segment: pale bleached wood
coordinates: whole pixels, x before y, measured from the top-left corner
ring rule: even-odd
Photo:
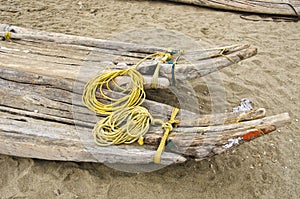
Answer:
[[[68,35],[60,33],[50,33],[45,31],[33,30],[28,29],[15,26],[10,26],[6,24],[0,24],[0,30],[4,31],[15,32],[18,36],[17,38],[24,40],[33,41],[39,40],[49,42],[54,42],[60,44],[70,44],[84,46],[96,47],[105,49],[120,50],[125,50],[130,52],[153,53],[160,51],[165,51],[168,49],[153,46],[149,46],[137,44],[122,42],[116,41],[112,41],[100,39],[96,39],[87,37],[71,35]],[[12,37],[14,38],[14,33],[12,33]]]
[[[38,110],[45,113],[48,111],[46,107],[50,108],[50,113],[59,116],[63,116],[70,119],[74,117],[72,110],[76,112],[75,117],[79,117],[82,121],[88,121],[91,119],[97,120],[92,112],[88,113],[83,107],[84,106],[81,102],[82,89],[83,89],[85,83],[77,82],[73,89],[73,81],[71,80],[52,77],[8,68],[0,68],[0,87],[4,96],[7,96],[1,100],[7,106],[14,101],[16,103],[21,104],[24,109],[31,110]],[[154,117],[157,118],[166,120],[172,114],[173,107],[169,105],[160,103],[150,100],[145,100],[143,106],[147,108]],[[181,110],[179,115],[186,118],[193,117],[198,114],[185,110]],[[116,97],[124,96],[121,93],[111,92]],[[14,92],[18,90],[20,92]]]
[[[78,78],[77,73],[83,77],[84,72],[88,78],[87,72],[91,74],[96,72],[102,67],[107,67],[106,60],[100,60],[106,56],[111,57],[112,68],[126,68],[131,67],[140,59],[150,53],[167,50],[163,48],[155,48],[148,46],[112,41],[95,39],[91,38],[67,35],[59,33],[51,33],[0,24],[0,30],[7,31],[13,31],[12,37],[16,42],[4,42],[0,50],[0,54],[1,64],[6,67],[17,68],[20,70],[32,71],[56,77],[61,77]],[[179,62],[176,66],[176,79],[182,81],[201,77],[216,71],[250,57],[256,54],[256,49],[246,45],[235,45],[231,46],[217,47],[209,49],[200,49],[197,51],[186,51],[182,60],[188,63]],[[162,78],[160,87],[167,87],[172,80],[171,69],[171,64],[163,64],[159,74],[169,80]],[[143,63],[138,69],[145,77],[153,74],[158,61]],[[124,61],[132,64],[124,67],[112,65],[122,61],[119,57],[126,57]],[[139,50],[132,52],[132,47]],[[112,45],[112,49],[106,47]],[[89,56],[89,52],[95,53]],[[101,42],[98,46],[94,44]],[[149,88],[149,83],[145,85]],[[0,34],[4,35],[5,31]],[[12,58],[15,61],[11,62]],[[42,65],[45,67],[38,67]]]
[[[200,160],[214,156],[223,153],[233,147],[236,147],[248,140],[244,140],[243,136],[251,132],[259,132],[261,133],[252,139],[265,135],[274,131],[281,126],[285,125],[291,122],[288,113],[281,114],[247,122],[243,122],[238,124],[217,126],[211,126],[206,128],[196,129],[179,128],[175,128],[169,136],[167,142],[166,150],[182,154],[186,156],[190,156],[198,160]],[[161,140],[162,134],[147,134],[145,137],[145,143],[158,146]],[[230,143],[230,139],[238,139],[238,143],[235,144],[231,147],[225,146]]]
[[[181,80],[189,79],[193,79],[205,76],[216,71],[221,70],[221,69],[239,62],[243,60],[253,56],[257,54],[257,49],[255,48],[247,48],[249,49],[244,49],[240,51],[231,53],[231,54],[216,57],[209,59],[202,60],[194,62],[191,64],[180,64],[176,65],[176,79]],[[172,70],[170,66],[171,65],[163,64],[161,67],[160,74],[162,77],[166,77],[169,79],[171,79]]]
[[[90,129],[80,128],[74,126],[41,120],[37,120],[32,118],[4,113],[0,111],[0,153],[3,154],[23,157],[36,158],[50,160],[70,161],[89,162],[114,163],[139,164],[148,164],[153,162],[153,158],[155,151],[133,146],[119,147],[100,147],[95,145]],[[169,164],[183,162],[186,160],[183,156],[167,152],[162,155],[161,164]]]
[[[270,116],[258,119],[256,118],[252,120],[240,122],[228,123],[223,125],[219,125],[203,127],[199,127],[181,128],[179,127],[173,130],[174,134],[175,132],[182,133],[201,133],[199,134],[214,132],[223,132],[223,131],[236,129],[251,126],[256,126],[262,124],[266,124],[264,123],[271,124],[277,126],[282,126],[289,122],[289,114],[287,113],[277,114],[279,115]]]
[[[298,0],[283,1],[281,0],[280,1],[276,0],[234,0],[236,1],[220,0],[215,1],[209,0],[167,0],[169,1],[178,2],[196,5],[213,8],[229,10],[238,11],[257,13],[267,14],[280,15],[285,15],[294,16],[298,17],[300,12],[300,1]]]
[[[262,125],[266,124],[278,127],[288,124],[290,122],[290,118],[288,113],[284,113],[276,115],[267,117],[259,119],[255,119],[253,120],[229,124],[218,125],[214,126],[200,127],[182,127],[174,128],[168,139],[171,141],[175,138],[178,143],[185,142],[191,138],[203,140],[211,138],[220,138],[225,136],[233,138],[237,136],[236,132],[245,131],[251,129],[258,129]],[[145,135],[145,142],[149,144],[157,145],[159,142],[163,134],[163,130],[158,130],[157,132],[150,134]],[[243,134],[237,134],[240,136]],[[188,143],[191,144],[193,143]]]

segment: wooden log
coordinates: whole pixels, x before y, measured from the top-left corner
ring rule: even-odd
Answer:
[[[149,46],[137,44],[123,42],[103,40],[80,36],[68,35],[60,33],[50,33],[45,31],[33,30],[28,29],[15,26],[10,26],[6,24],[0,24],[0,30],[5,31],[12,32],[12,39],[18,39],[30,41],[36,41],[38,40],[48,42],[53,42],[59,44],[68,44],[84,46],[115,50],[125,50],[130,52],[153,53],[160,51],[166,51],[166,48],[161,48],[153,46]]]
[[[167,0],[169,1],[178,2],[196,5],[207,7],[227,10],[238,11],[266,14],[292,16],[299,17],[300,13],[300,4],[299,0],[291,0],[287,2],[286,1],[268,0],[238,0],[234,1],[222,0],[215,1],[209,0]]]
[[[136,63],[140,58],[145,56],[150,53],[166,50],[162,48],[155,48],[155,50],[150,46],[137,45],[121,42],[101,40],[55,33],[50,33],[43,31],[30,30],[14,26],[9,26],[4,24],[0,24],[0,30],[13,32],[11,37],[14,39],[22,39],[15,42],[4,42],[4,46],[0,50],[1,66],[15,68],[19,70],[32,71],[49,76],[75,79],[86,82],[90,78],[92,74],[99,70],[99,66],[105,67],[107,64],[100,60],[102,56],[90,56],[88,62],[94,66],[85,67],[83,62],[84,58],[88,56],[89,50],[97,51],[97,53],[118,57],[123,56],[128,57]],[[232,46],[226,46],[218,48],[207,49],[191,52],[187,51],[185,55],[185,59],[191,59],[196,62],[190,64],[177,63],[176,67],[176,80],[183,81],[201,77],[247,58],[256,54],[256,49],[248,46],[250,45],[234,45]],[[161,67],[158,88],[168,88],[172,79],[170,64],[163,64]],[[155,61],[149,61],[142,64],[138,69],[144,74],[146,80],[145,89],[150,88],[152,80],[151,76],[157,64]],[[119,61],[111,59],[113,67],[120,68],[120,65],[114,66]],[[138,49],[136,53],[132,53],[132,47]],[[191,88],[181,88],[180,90],[193,89]],[[79,78],[76,74],[80,71]],[[134,64],[130,65],[124,67],[130,67]],[[56,68],[56,70],[51,70],[51,68]],[[198,97],[193,96],[194,100]],[[112,47],[107,48],[107,45]],[[12,58],[15,61],[11,62]],[[38,67],[42,65],[45,67]]]
[[[0,64],[6,67],[18,68],[20,70],[36,71],[42,74],[65,77],[67,76],[75,79],[78,72],[81,72],[80,77],[85,77],[86,79],[101,68],[95,66],[93,67],[86,68],[82,62],[83,58],[79,59],[79,54],[75,60],[72,55],[71,57],[60,57],[56,54],[60,53],[55,51],[56,55],[43,55],[39,52],[33,52],[30,47],[26,48],[22,47],[18,44],[13,44],[13,48],[6,47],[2,53],[0,52],[0,57],[2,61]],[[247,48],[236,51],[228,51],[231,52],[216,57],[213,50],[209,56],[214,56],[209,59],[202,59],[191,64],[176,64],[176,80],[186,80],[199,78],[208,74],[216,71],[250,57],[256,54],[256,48]],[[160,74],[159,85],[163,88],[168,86],[172,80],[171,69],[172,68],[170,64],[162,64]],[[156,61],[149,62],[149,61],[139,67],[138,70],[146,77],[147,81],[146,87],[149,87],[149,82],[151,82],[151,77],[148,75],[152,75],[157,63]],[[113,66],[112,69],[117,68],[121,69],[130,67],[132,66],[127,66],[123,67],[119,66]],[[94,62],[94,65],[106,66],[106,64]],[[57,68],[53,71],[49,71],[50,68]],[[44,65],[46,67],[37,67],[40,65]],[[80,53],[82,57],[87,55]],[[53,46],[54,50],[58,46]],[[79,52],[74,52],[75,56]],[[9,61],[13,58],[14,62]],[[66,69],[69,69],[67,74]],[[62,48],[65,54],[64,48]],[[74,74],[71,77],[70,74]]]
[[[276,127],[271,125],[259,125],[259,131],[255,129],[250,129],[242,131],[236,131],[235,133],[235,137],[233,137],[233,135],[228,136],[225,135],[221,137],[215,138],[214,137],[208,138],[203,141],[198,140],[193,142],[201,142],[201,144],[196,145],[188,147],[173,147],[177,145],[173,144],[169,146],[168,151],[171,151],[176,152],[180,154],[185,154],[185,156],[189,156],[192,157],[197,160],[202,160],[225,152],[244,143],[246,140],[243,139],[244,135],[255,133],[257,136],[252,138],[254,139],[263,135],[265,135],[272,132],[276,130]],[[263,134],[258,134],[260,130]]]
[[[14,107],[21,108],[30,111],[38,110],[41,113],[61,117],[65,117],[71,119],[75,117],[84,122],[91,122],[95,123],[100,119],[93,113],[88,111],[81,102],[82,89],[85,83],[77,82],[76,89],[73,89],[73,81],[71,80],[58,78],[27,72],[19,71],[15,69],[4,68],[0,68],[0,91],[5,97],[0,100],[1,104],[7,107],[14,103]],[[169,105],[160,103],[150,100],[145,100],[144,105],[154,117],[166,120],[172,114],[173,107]],[[189,118],[198,114],[185,110],[181,110],[180,115]],[[110,92],[116,97],[124,96],[122,94]]]
[[[250,129],[259,129],[260,126],[266,124],[278,127],[282,126],[290,122],[290,118],[288,113],[284,113],[273,116],[266,117],[264,118],[241,122],[230,124],[202,127],[182,127],[174,128],[169,136],[169,141],[174,141],[174,138],[179,145],[187,146],[192,145],[201,145],[204,143],[199,142],[207,139],[214,138],[216,141],[219,138],[224,137],[227,139],[228,137],[233,138],[237,136],[242,136],[242,134],[237,132],[243,132]],[[160,141],[160,140],[163,135],[163,130],[157,130],[159,131],[149,134],[145,134],[145,143],[152,145],[157,145]],[[189,142],[191,138],[195,139],[195,142]]]
[[[184,154],[184,156],[190,156],[198,160],[200,160],[214,156],[223,153],[233,147],[238,146],[246,141],[249,141],[258,137],[265,135],[274,131],[279,127],[287,124],[291,121],[288,113],[281,114],[247,122],[243,122],[238,124],[229,125],[215,126],[204,128],[198,129],[197,131],[191,130],[187,130],[187,128],[181,128],[179,133],[179,129],[174,129],[171,134],[168,138],[166,148],[167,151],[171,151],[180,154]],[[144,141],[147,144],[157,146],[160,142],[162,134],[146,134]]]
[[[211,73],[222,69],[228,66],[239,62],[245,59],[253,56],[257,54],[257,49],[255,48],[247,48],[249,49],[244,49],[240,51],[234,52],[230,54],[209,59],[202,60],[195,62],[192,63],[194,64],[180,64],[176,65],[176,79],[181,80],[189,79],[193,79],[205,76]],[[164,64],[161,66],[160,75],[169,79],[173,78],[172,77],[171,75],[172,73],[172,69],[169,64]]]
[[[75,127],[75,126],[35,119],[27,117],[0,112],[0,140],[1,144],[0,149],[0,153],[3,154],[23,157],[36,158],[50,160],[70,161],[89,162],[115,163],[138,164],[148,164],[153,162],[153,158],[155,151],[133,146],[119,147],[100,147],[95,144],[93,138],[89,129]],[[167,152],[162,155],[162,160],[161,164],[167,164],[183,162],[187,159],[179,155]]]

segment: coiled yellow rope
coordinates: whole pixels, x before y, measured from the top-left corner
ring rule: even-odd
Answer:
[[[101,146],[106,146],[114,144],[130,144],[143,137],[148,131],[150,127],[150,124],[152,119],[151,115],[146,108],[139,106],[135,107],[128,107],[114,112],[109,116],[99,121],[95,126],[93,132],[96,143]]]
[[[83,94],[83,102],[90,110],[102,115],[110,115],[112,112],[129,107],[138,106],[142,104],[146,96],[143,88],[144,80],[143,76],[134,68],[128,68],[130,69],[109,71],[104,73],[99,76],[97,76],[90,80],[85,86]],[[131,80],[128,88],[121,88],[123,93],[126,93],[127,95],[117,99],[111,97],[105,94],[103,90],[105,88],[111,91],[110,87],[110,83],[114,83],[114,79],[119,76],[130,76]],[[102,95],[100,96],[103,101],[109,101],[112,103],[104,103],[98,100],[96,95],[97,91]]]

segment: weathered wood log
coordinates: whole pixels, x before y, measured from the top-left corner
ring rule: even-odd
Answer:
[[[135,145],[123,147],[100,147],[96,146],[91,135],[91,129],[87,128],[77,127],[59,122],[52,118],[42,116],[38,114],[34,114],[30,117],[21,116],[20,111],[16,112],[20,115],[12,114],[9,109],[7,113],[3,112],[3,108],[0,112],[1,123],[0,121],[0,139],[3,144],[0,148],[1,153],[11,155],[36,158],[58,160],[86,161],[116,163],[114,162],[131,163],[148,163],[152,162],[151,158],[156,147],[154,147],[152,152],[145,148]],[[259,122],[260,124],[254,127],[252,126],[242,125],[242,128],[235,128],[233,129],[224,127],[224,131],[219,131],[193,134],[191,133],[175,133],[169,137],[169,141],[172,141],[172,144],[168,143],[167,150],[187,156],[191,156],[195,158],[205,158],[210,157],[218,152],[222,149],[222,153],[228,149],[224,146],[229,143],[230,139],[239,137],[257,129],[261,129],[265,134],[275,130],[275,125],[279,126],[279,121],[282,125],[289,119],[287,114],[277,116],[264,119],[265,122]],[[179,156],[175,156],[165,151],[165,164],[178,161],[185,161]],[[150,137],[155,138],[155,145],[159,144],[159,135],[155,134],[148,134],[145,138],[145,143],[149,144]],[[117,158],[113,153],[118,153]]]
[[[39,111],[40,114],[46,114],[50,116],[63,117],[73,124],[72,119],[78,119],[74,122],[79,125],[85,122],[88,124],[95,124],[100,118],[95,116],[94,114],[86,109],[81,102],[81,92],[76,93],[72,86],[72,80],[49,77],[32,73],[19,71],[14,69],[0,68],[0,92],[3,97],[0,101],[2,105],[8,107],[12,104],[22,104],[17,108],[33,112],[34,110]],[[183,121],[178,126],[198,126],[219,125],[234,122],[238,119],[241,121],[257,119],[265,116],[265,109],[258,109],[257,111],[249,114],[246,114],[242,112],[208,115],[199,115],[199,113],[194,113],[185,110],[181,110],[177,118]],[[143,106],[149,109],[151,114],[156,118],[167,120],[171,115],[173,107],[150,100],[146,100]],[[118,97],[121,93],[115,93],[114,96]],[[83,87],[84,83],[80,85]],[[76,112],[74,116],[74,111]]]
[[[243,60],[253,56],[257,54],[257,49],[255,48],[247,48],[249,49],[244,49],[240,51],[231,53],[227,55],[215,57],[214,58],[197,61],[192,64],[180,64],[176,65],[176,79],[180,80],[189,79],[194,79],[198,77],[202,77],[226,67],[239,62]],[[171,67],[168,65],[162,65],[160,72],[161,77],[166,77],[171,80]]]
[[[79,36],[68,35],[60,33],[50,33],[45,31],[33,30],[28,29],[15,26],[10,26],[6,24],[0,24],[0,30],[5,31],[12,32],[12,38],[14,38],[15,31],[17,35],[17,39],[25,40],[30,41],[34,41],[38,40],[48,42],[53,42],[59,44],[68,44],[84,46],[94,47],[106,49],[117,50],[125,50],[130,52],[153,53],[160,51],[165,51],[168,49],[153,46],[149,46],[137,44],[122,42],[105,40]]]
[[[70,119],[76,118],[83,122],[88,122],[96,123],[100,118],[85,108],[81,102],[82,90],[84,86],[84,83],[78,82],[75,88],[73,90],[73,81],[67,79],[55,78],[53,77],[26,72],[19,71],[15,69],[4,68],[0,68],[0,93],[4,96],[0,101],[2,105],[9,107],[13,104],[17,107],[29,111],[37,110],[41,113],[54,116],[63,117]],[[146,100],[143,105],[146,107],[155,118],[166,119],[171,115],[173,107],[169,105],[160,103],[150,100]],[[179,113],[186,118],[190,118],[198,114],[184,110],[183,110]],[[117,97],[122,95],[119,93],[113,93]]]
[[[75,85],[81,87],[81,85],[76,85],[81,82],[83,84],[91,78],[101,69],[107,65],[107,61],[98,62],[97,60],[89,61],[83,61],[88,55],[88,51],[83,51],[53,43],[49,44],[43,42],[31,43],[19,41],[17,42],[3,42],[3,45],[0,50],[0,67],[10,68],[14,68],[20,71],[25,71],[32,72],[51,77],[60,78],[60,82],[64,83],[63,79],[76,80]],[[192,54],[191,57],[199,59],[206,63],[200,67],[185,65],[191,69],[187,75],[182,75],[176,69],[176,79],[178,82],[176,89],[176,94],[180,99],[184,99],[185,93],[189,92],[189,103],[185,103],[190,105],[198,103],[196,94],[193,93],[193,88],[184,82],[191,77],[198,78],[204,75],[220,69],[233,63],[222,57],[215,57],[222,52],[224,56],[228,57],[235,53],[240,52],[249,48],[248,44],[239,46],[227,46],[219,48],[205,49],[202,51],[209,52],[208,54]],[[158,88],[168,88],[172,79],[171,75],[163,73],[167,78],[161,76],[158,80]],[[153,63],[153,61],[148,61],[139,69],[147,68],[147,74],[152,75],[154,69],[157,63]],[[146,89],[151,88],[152,77],[148,75],[144,75],[146,82],[145,87]],[[121,65],[115,65],[111,61],[109,64],[116,68],[125,68]],[[171,65],[162,65],[162,71],[166,67],[166,70],[171,69]],[[192,106],[184,108],[190,110],[194,109]],[[103,57],[102,51],[99,56],[91,56],[94,57]],[[180,69],[180,63],[175,67]],[[224,62],[216,61],[220,59],[224,60]],[[192,57],[195,55],[200,55],[200,57]],[[199,71],[196,74],[193,70]],[[187,54],[187,58],[189,58],[189,54]],[[115,55],[110,58],[114,57],[119,56]],[[125,67],[132,67],[129,65]]]
[[[209,0],[167,0],[169,1],[178,2],[196,5],[207,7],[236,11],[241,11],[246,12],[257,13],[277,15],[283,15],[299,17],[300,13],[300,4],[299,0],[289,0],[288,2],[284,1],[272,0],[238,0],[234,1],[222,0],[215,1]]]
[[[289,116],[286,112],[278,115],[266,117],[264,118],[241,122],[237,122],[230,124],[226,124],[214,126],[198,127],[182,127],[174,128],[168,139],[173,142],[175,139],[179,146],[190,146],[203,145],[202,141],[204,141],[207,139],[214,138],[216,142],[218,140],[222,138],[226,139],[230,138],[234,138],[238,136],[242,136],[243,134],[239,132],[244,132],[250,129],[260,129],[260,126],[265,125],[270,125],[279,127],[284,125],[290,122],[289,120]],[[153,145],[157,145],[159,142],[163,134],[163,130],[158,130],[157,132],[145,135],[145,143]],[[217,142],[211,144],[213,145]]]
[[[36,69],[45,74],[49,73],[49,68],[56,68],[54,76],[66,76],[70,77],[70,74],[64,74],[64,70],[62,66],[69,68],[69,72],[76,78],[76,72],[87,73],[97,72],[101,68],[107,67],[107,60],[100,60],[108,56],[113,60],[109,60],[111,63],[111,68],[122,68],[122,65],[113,65],[120,63],[129,63],[125,67],[130,67],[139,60],[149,54],[161,51],[165,51],[168,49],[135,44],[95,39],[77,36],[73,36],[57,33],[50,33],[43,31],[30,30],[14,26],[9,26],[4,24],[0,24],[0,30],[5,31],[12,31],[10,38],[17,41],[13,43],[11,42],[4,43],[0,50],[0,58],[4,67],[25,68],[24,65],[30,70]],[[201,77],[255,55],[257,49],[246,45],[235,45],[216,48],[206,49],[201,49],[197,51],[185,51],[183,59],[189,63],[179,62],[176,66],[176,79],[181,80],[187,80]],[[161,78],[161,87],[168,86],[172,80],[171,64],[163,64],[160,71],[160,75],[169,79]],[[138,69],[143,74],[148,75],[152,75],[157,64],[155,61],[150,62],[148,61],[141,65]],[[36,67],[39,65],[46,65],[45,69]],[[117,60],[122,56],[127,58],[127,60]],[[91,51],[96,54],[92,56],[88,55]],[[5,32],[0,32],[5,38]],[[14,63],[9,62],[14,57]],[[86,63],[89,67],[84,67]]]
[[[24,157],[52,160],[90,162],[115,163],[140,164],[145,164],[152,163],[155,151],[133,146],[126,146],[126,148],[118,147],[98,147],[94,142],[93,138],[90,133],[90,129],[80,128],[74,126],[43,120],[37,120],[32,118],[0,112],[0,142],[1,140],[0,153],[3,154]],[[162,163],[167,165],[172,163],[183,162],[186,160],[183,156],[167,152],[162,155]]]

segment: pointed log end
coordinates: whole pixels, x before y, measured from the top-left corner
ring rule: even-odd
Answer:
[[[257,48],[251,47],[248,48],[239,52],[237,55],[241,61],[242,60],[243,60],[251,57],[257,54]]]

